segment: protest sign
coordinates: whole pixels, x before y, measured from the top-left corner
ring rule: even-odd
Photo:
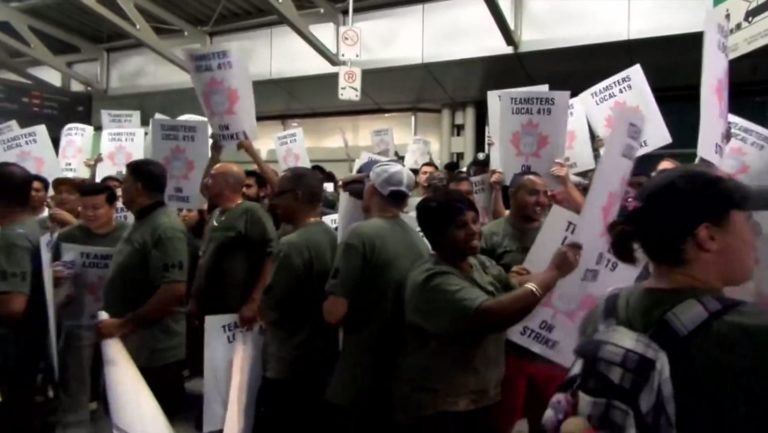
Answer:
[[[279,133],[274,136],[274,142],[278,164],[281,171],[294,167],[311,167],[304,140],[303,128],[295,128]]]
[[[103,157],[103,161],[97,166],[97,179],[100,179],[107,175],[124,174],[128,163],[136,159],[140,159],[144,157],[144,141],[145,137],[143,129],[111,129],[103,131],[101,136],[100,151]]]
[[[338,225],[337,230],[339,242],[343,241],[351,228],[359,222],[364,220],[365,216],[362,209],[362,202],[353,197],[348,192],[341,192],[339,201],[338,214]],[[386,157],[362,151],[360,157],[355,161],[352,172],[353,174],[357,172],[361,165],[370,161],[386,161]]]
[[[117,190],[118,201],[116,202],[115,209],[114,221],[119,222],[124,222],[130,224],[134,222],[135,218],[133,214],[125,207],[122,201],[122,189]]]
[[[204,347],[204,385],[203,408],[203,432],[221,431],[224,427],[230,398],[230,391],[233,373],[233,361],[237,344],[244,339],[255,340],[254,343],[260,343],[261,337],[258,332],[246,331],[239,326],[237,314],[205,316]],[[250,353],[239,355],[254,357],[254,361],[258,360],[258,367],[261,367],[261,356]],[[254,344],[255,351],[259,351],[261,344]],[[239,368],[237,372],[239,378],[243,373]]]
[[[263,337],[258,328],[242,332],[242,337],[233,343],[234,348],[226,414],[224,424],[223,433],[253,433],[254,418],[257,406],[256,400],[262,377],[262,357]]]
[[[565,162],[570,172],[575,174],[594,169],[595,165],[594,153],[592,147],[588,124],[585,111],[580,99],[577,97],[569,100],[569,106],[566,138],[565,145]]]
[[[721,170],[739,180],[753,186],[768,186],[768,130],[744,119],[731,114],[728,118],[729,119],[731,139],[725,150],[725,155],[720,165]]]
[[[322,221],[326,223],[329,227],[335,230],[338,226],[338,213],[334,214],[328,215],[322,217]]]
[[[672,140],[641,66],[638,64],[607,79],[588,89],[579,95],[585,109],[587,117],[592,128],[596,135],[605,141],[617,124],[616,119],[619,110],[628,109],[643,115],[645,124],[639,156],[650,152],[670,143]]]
[[[764,0],[717,0],[717,9],[726,19],[730,24],[728,44],[729,58],[733,59],[768,44],[768,3]]]
[[[4,135],[11,132],[17,131],[21,129],[18,124],[16,120],[11,120],[4,123],[0,124],[0,136]]]
[[[563,157],[565,149],[565,141],[567,125],[569,92],[525,91],[515,91],[501,93],[501,121],[498,146],[502,170],[505,176],[505,181],[509,182],[515,173],[532,171],[544,175],[552,185],[557,185],[557,181],[548,174],[555,160]]]
[[[254,138],[257,132],[255,101],[252,82],[245,62],[231,49],[218,46],[213,46],[208,48],[188,50],[187,54],[191,65],[191,76],[198,98],[213,129],[224,147],[235,147],[237,143],[249,137]]]
[[[43,281],[46,304],[46,309],[48,320],[48,329],[49,349],[51,354],[55,377],[58,381],[59,370],[58,363],[57,323],[55,306],[54,285],[52,267],[52,245],[55,240],[51,232],[44,234],[40,239],[40,243],[41,269],[43,273]]]
[[[422,164],[428,162],[432,161],[431,152],[431,143],[430,141],[420,137],[413,137],[412,142],[408,145],[404,159],[404,164],[406,168],[413,169],[419,169]]]
[[[394,156],[395,149],[395,145],[393,133],[393,128],[382,128],[380,129],[374,129],[371,133],[371,139],[374,153],[391,158]]]
[[[102,130],[115,129],[122,129],[126,128],[131,129],[141,128],[141,115],[140,111],[126,110],[101,110],[101,124]]]
[[[43,124],[19,130],[0,136],[0,161],[4,161],[18,163],[34,174],[42,175],[51,181],[63,175],[51,141],[46,128]]]
[[[727,49],[728,37],[728,23],[722,12],[716,9],[710,9],[707,13],[704,26],[703,39],[702,68],[700,94],[700,113],[697,150],[697,156],[717,165],[722,159],[725,147],[728,143],[729,83],[729,62]]]
[[[476,176],[470,178],[473,189],[474,200],[479,212],[479,218],[481,225],[487,224],[491,218],[491,195],[490,174],[486,174],[482,175]]]
[[[501,170],[501,161],[499,155],[499,146],[494,145],[500,141],[501,105],[501,94],[505,92],[520,91],[549,91],[549,84],[538,85],[516,88],[487,91],[488,126],[486,134],[486,140],[488,144],[487,151],[490,156],[490,169]]]
[[[67,177],[79,177],[88,178],[90,175],[90,170],[85,166],[84,161],[90,157],[92,152],[93,134],[94,128],[89,125],[73,123],[65,126],[62,130],[60,138],[58,159],[60,164],[63,175]]]
[[[173,433],[174,431],[152,392],[146,383],[120,338],[109,338],[101,341],[101,350],[103,361],[103,368],[110,419],[113,432],[138,432]],[[108,315],[102,311],[99,315],[99,320],[108,319]]]
[[[598,302],[608,289],[618,284],[633,284],[641,268],[620,263],[610,254],[607,226],[618,214],[627,181],[640,148],[643,120],[642,115],[622,108],[617,114],[615,129],[609,137],[605,153],[598,166],[593,181],[593,186],[586,198],[584,207],[574,225],[574,215],[556,207],[551,211],[540,232],[524,265],[534,272],[543,270],[558,247],[573,240],[582,243],[581,261],[574,272],[562,279],[529,316],[508,331],[507,335],[509,339],[563,366],[569,366],[574,358],[573,352],[578,339],[578,326],[585,316]]]
[[[114,250],[113,248],[101,247],[62,243],[60,262],[73,274],[64,287],[56,287],[57,291],[65,290],[71,301],[62,307],[60,322],[71,323],[79,325],[94,325],[97,320],[97,313],[103,308],[103,290],[111,266]]]
[[[197,209],[203,206],[204,200],[199,191],[204,172],[208,159],[208,128],[206,122],[177,120],[152,119],[152,158],[163,163],[166,168],[168,181],[165,196],[165,201],[169,206],[182,209]]]

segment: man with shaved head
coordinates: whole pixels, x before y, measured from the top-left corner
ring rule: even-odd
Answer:
[[[216,208],[209,219],[201,246],[200,261],[192,292],[191,313],[200,317],[207,315],[239,313],[242,326],[250,326],[258,321],[258,309],[262,295],[272,271],[272,256],[276,240],[275,229],[268,215],[260,204],[243,200],[242,191],[246,178],[244,170],[238,164],[220,163],[214,166],[203,182],[209,203]]]

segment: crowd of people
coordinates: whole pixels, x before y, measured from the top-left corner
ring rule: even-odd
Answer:
[[[59,178],[49,181],[9,162],[0,165],[0,432],[31,432],[88,428],[94,403],[103,404],[98,341],[120,337],[158,402],[171,421],[188,410],[184,380],[203,375],[203,327],[206,315],[237,314],[242,328],[260,327],[265,335],[263,376],[255,408],[255,432],[329,431],[370,433],[381,432],[510,432],[518,421],[527,420],[529,431],[542,431],[541,419],[569,370],[505,338],[505,331],[529,315],[549,292],[579,265],[581,246],[572,242],[558,249],[543,272],[531,272],[522,265],[554,203],[579,214],[589,187],[588,177],[576,177],[558,160],[549,172],[560,183],[554,192],[538,172],[516,173],[505,183],[503,173],[490,169],[487,156],[479,153],[463,171],[454,163],[442,169],[429,161],[413,172],[394,159],[370,164],[354,176],[339,180],[323,167],[296,167],[279,174],[263,161],[248,140],[237,146],[254,160],[254,169],[220,161],[221,147],[214,143],[201,190],[208,203],[204,209],[171,209],[163,202],[168,178],[163,163],[145,158],[128,163],[125,175],[94,179]],[[674,160],[664,160],[654,174],[630,186],[620,217],[610,226],[612,252],[622,261],[634,262],[638,247],[652,264],[644,282],[628,281],[618,300],[618,320],[639,333],[653,329],[666,312],[685,300],[706,294],[722,298],[724,288],[750,281],[756,260],[754,224],[750,217],[751,190],[710,167],[682,167]],[[755,305],[739,304],[669,354],[679,432],[762,431],[762,410],[768,402],[768,377],[762,344],[768,337],[768,317]],[[109,274],[100,287],[82,287],[61,253],[67,244],[110,248]],[[55,375],[46,344],[48,330],[40,242],[43,233],[54,234],[50,245],[57,321],[59,371]],[[337,212],[339,194],[345,191],[361,199],[365,220],[355,225],[342,240],[320,217]],[[470,176],[489,175],[492,199],[485,215],[475,201]],[[586,340],[597,331],[599,320],[594,313],[585,320],[582,333]],[[115,214],[120,202],[133,215],[133,222],[116,221]],[[57,403],[43,411],[40,397]],[[415,215],[419,231],[406,220]],[[97,320],[100,309],[110,318]]]

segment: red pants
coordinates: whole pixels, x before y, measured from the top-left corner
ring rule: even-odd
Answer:
[[[530,433],[540,431],[541,419],[551,397],[566,377],[568,370],[559,365],[541,358],[534,360],[532,355],[521,354],[519,350],[506,352],[506,371],[502,383],[502,396],[497,408],[496,416],[498,432],[510,432],[517,421],[527,417]]]

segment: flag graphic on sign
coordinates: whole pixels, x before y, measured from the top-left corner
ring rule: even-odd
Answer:
[[[610,112],[605,119],[605,123],[604,127],[608,130],[605,136],[607,137],[613,129],[614,123],[615,114],[625,108],[643,115],[639,105],[633,106],[628,106],[626,102],[618,100],[611,105]]]
[[[216,116],[235,115],[235,108],[240,98],[237,90],[227,85],[223,80],[219,80],[212,76],[206,84],[203,93],[204,103],[209,116]]]
[[[113,150],[107,156],[107,158],[114,167],[123,167],[127,165],[127,163],[131,161],[133,157],[133,154],[127,150],[127,148],[122,144],[117,144]]]
[[[603,237],[607,236],[607,230],[608,226],[615,217],[618,209],[621,203],[622,195],[620,191],[612,191],[608,193],[606,200],[601,209],[603,224],[603,230],[602,235]],[[626,184],[626,179],[622,179],[622,186]]]
[[[291,147],[288,147],[285,152],[283,156],[283,162],[285,167],[297,167],[301,160],[301,155],[293,150]]]
[[[191,174],[195,169],[195,161],[187,157],[186,151],[187,150],[180,146],[173,146],[171,150],[170,154],[163,159],[163,162],[166,167],[168,174],[168,178],[177,182],[189,180]]]
[[[513,133],[511,143],[512,147],[517,151],[516,156],[521,156],[525,158],[525,163],[529,162],[530,158],[541,158],[541,151],[549,145],[549,137],[539,131],[539,124],[530,119],[521,126],[521,130]]]
[[[22,151],[17,154],[16,162],[35,174],[40,174],[43,172],[45,165],[45,159],[32,155],[31,151]]]
[[[70,161],[79,159],[82,153],[82,150],[79,142],[75,140],[66,140],[60,150],[60,154],[63,159]]]

